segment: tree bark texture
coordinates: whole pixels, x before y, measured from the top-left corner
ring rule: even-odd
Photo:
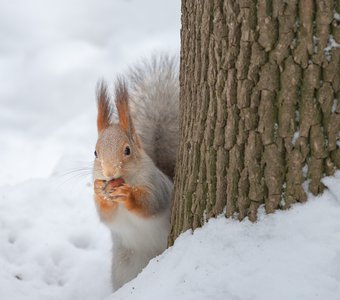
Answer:
[[[258,207],[263,203],[268,213],[280,208],[289,208],[293,203],[306,201],[305,184],[314,195],[321,192],[324,188],[321,182],[323,176],[333,174],[335,169],[340,168],[339,130],[340,124],[340,0],[252,0],[182,0],[181,56],[180,71],[180,112],[181,139],[178,155],[172,216],[172,231],[169,239],[170,245],[182,231],[200,226],[209,218],[223,213],[228,217],[234,216],[241,220],[247,216],[252,220],[256,220]]]

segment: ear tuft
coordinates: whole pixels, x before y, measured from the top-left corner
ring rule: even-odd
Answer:
[[[110,98],[107,91],[107,84],[104,82],[106,81],[102,81],[98,83],[97,92],[97,104],[98,110],[97,121],[97,125],[98,133],[100,133],[106,128],[110,126],[111,122],[112,114],[112,110],[110,102]]]
[[[122,130],[131,138],[134,134],[134,129],[130,113],[129,106],[129,96],[127,87],[126,83],[123,78],[118,78],[116,82],[115,89],[115,101],[118,113],[119,121],[119,125]]]

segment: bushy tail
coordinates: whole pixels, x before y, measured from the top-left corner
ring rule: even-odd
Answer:
[[[179,112],[179,89],[178,58],[160,54],[152,56],[151,60],[145,60],[131,69],[129,74],[130,94],[130,105],[132,116],[136,130],[141,139],[143,147],[146,152],[152,159],[159,169],[171,178],[173,178],[174,172],[179,133],[179,122],[178,118]]]

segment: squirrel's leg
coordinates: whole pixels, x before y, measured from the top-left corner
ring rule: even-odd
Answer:
[[[141,216],[146,217],[150,216],[152,211],[151,207],[150,198],[150,192],[145,187],[141,186],[132,186],[125,184],[116,188],[110,193],[110,197],[113,201],[124,204],[126,209]]]
[[[103,190],[103,188],[106,183],[104,180],[95,180],[94,187],[95,196],[95,200],[98,212],[101,219],[103,222],[111,221],[114,216],[115,213],[118,206],[118,203],[111,200]]]

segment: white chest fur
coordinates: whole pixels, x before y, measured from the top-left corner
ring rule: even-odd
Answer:
[[[107,224],[112,233],[113,247],[112,276],[113,286],[115,290],[122,286],[123,284],[137,276],[153,257],[157,256],[165,250],[167,245],[167,239],[170,227],[169,216],[169,209],[162,214],[158,214],[157,216],[148,218],[140,217],[127,211],[124,207],[120,205],[114,219],[111,223]]]

